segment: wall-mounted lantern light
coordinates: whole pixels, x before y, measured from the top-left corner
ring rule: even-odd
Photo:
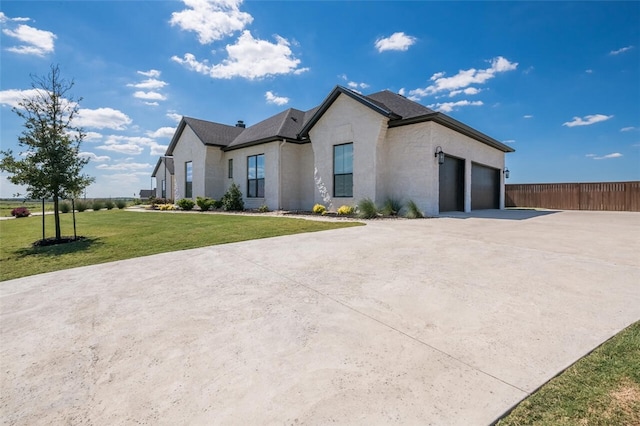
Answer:
[[[438,164],[440,165],[444,164],[445,158],[445,154],[440,146],[439,146],[436,148],[435,157],[439,158],[438,159]]]
[[[506,179],[510,178],[509,177],[510,172],[508,168],[505,168],[503,171],[505,178]]]

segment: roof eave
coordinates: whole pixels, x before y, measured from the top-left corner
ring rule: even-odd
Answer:
[[[165,152],[165,156],[171,156],[173,153],[173,151],[178,142],[183,131],[187,124],[183,116],[176,130],[166,151]]]
[[[394,120],[389,122],[389,128],[397,127],[407,125],[423,122],[432,121],[472,138],[476,140],[506,153],[509,152],[514,152],[516,151],[512,148],[483,133],[476,130],[448,116],[439,112],[432,113],[407,119]]]
[[[242,143],[237,145],[222,147],[222,150],[226,152],[234,150],[273,142],[284,141],[292,143],[296,143],[299,144],[307,141],[302,141],[288,137],[280,136],[271,136],[269,137],[260,139],[252,141]]]

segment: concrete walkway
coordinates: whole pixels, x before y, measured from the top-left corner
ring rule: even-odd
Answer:
[[[490,211],[472,216],[457,214],[442,219],[370,221],[367,226],[208,247],[62,271],[0,283],[0,413],[4,424],[386,424],[487,425],[542,384],[614,334],[640,318],[640,217],[639,213]]]

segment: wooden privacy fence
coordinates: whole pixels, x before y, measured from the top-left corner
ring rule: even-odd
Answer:
[[[630,182],[573,183],[527,184],[513,184],[505,185],[505,207],[533,207],[553,209],[580,210],[631,211],[640,211],[640,180]]]

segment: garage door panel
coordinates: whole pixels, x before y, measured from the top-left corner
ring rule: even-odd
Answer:
[[[439,212],[456,211],[464,211],[464,160],[446,156],[444,164],[439,166]]]
[[[500,170],[482,165],[478,164],[472,164],[471,187],[471,210],[490,209],[499,209]]]

